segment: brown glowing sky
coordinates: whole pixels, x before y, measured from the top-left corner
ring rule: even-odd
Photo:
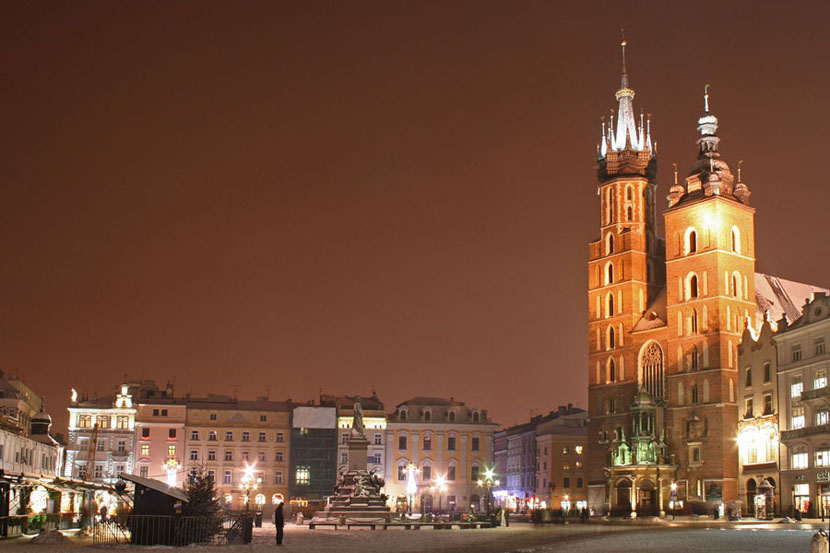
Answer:
[[[826,151],[830,126],[828,2],[715,2],[524,2],[190,2],[5,2],[0,9],[0,366],[43,393],[59,427],[65,425],[69,387],[106,393],[124,376],[176,380],[176,392],[262,394],[305,401],[319,393],[367,393],[373,385],[389,407],[413,395],[448,395],[488,409],[504,425],[569,401],[586,406],[586,244],[597,235],[598,215],[593,159],[601,116],[607,113],[619,84],[619,27],[626,26],[635,105],[653,113],[653,132],[660,145],[660,196],[666,194],[673,161],[685,171],[692,162],[704,82],[712,83],[712,108],[721,120],[722,150],[733,169],[740,158],[757,213],[758,271],[828,286]]]

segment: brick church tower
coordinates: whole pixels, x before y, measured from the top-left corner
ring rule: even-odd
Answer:
[[[669,368],[667,372],[669,448],[678,466],[678,484],[688,496],[711,502],[737,499],[737,415],[736,388],[738,383],[737,350],[743,330],[756,314],[754,282],[755,268],[754,211],[747,203],[750,193],[746,184],[741,182],[739,169],[737,182],[719,153],[718,120],[709,110],[708,92],[705,96],[705,113],[698,121],[698,156],[683,184],[674,184],[669,191],[669,208],[665,211],[668,344]]]
[[[597,512],[656,514],[667,509],[670,501],[714,502],[736,498],[737,456],[736,353],[745,318],[754,315],[754,211],[746,205],[749,193],[746,185],[735,179],[718,151],[717,119],[707,110],[699,120],[699,155],[684,183],[671,186],[665,218],[666,241],[656,235],[657,208],[656,151],[652,144],[649,121],[634,116],[634,92],[629,86],[623,40],[621,88],[617,92],[618,112],[603,129],[597,155],[600,236],[589,245],[589,419],[587,455],[589,506]]]

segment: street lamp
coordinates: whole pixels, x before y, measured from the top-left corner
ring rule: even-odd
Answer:
[[[412,462],[407,467],[407,477],[406,488],[408,499],[408,511],[411,515],[415,495],[417,492],[417,488],[416,473],[420,471],[418,469]]]
[[[245,510],[249,511],[249,503],[251,490],[257,491],[262,478],[254,478],[254,469],[255,465],[248,465],[246,461],[245,469],[243,471],[243,475],[240,481],[240,490],[244,492],[243,500],[245,505]]]
[[[677,500],[677,483],[672,481],[670,488],[671,491],[670,496],[670,507],[672,511],[672,520],[675,520],[676,510],[675,512],[675,507]]]
[[[436,481],[433,487],[436,492],[437,492],[439,501],[439,514],[442,510],[442,506],[441,504],[442,498],[442,492],[447,492],[446,477],[439,474],[436,477]]]
[[[479,487],[484,487],[487,491],[487,514],[490,515],[491,513],[491,505],[492,489],[494,485],[499,487],[500,481],[494,478],[494,469],[490,468],[485,468],[485,476],[483,480],[479,479],[477,483]]]

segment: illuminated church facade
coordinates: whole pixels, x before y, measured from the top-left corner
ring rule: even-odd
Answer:
[[[651,135],[650,122],[634,115],[634,92],[629,86],[623,41],[623,70],[616,117],[604,124],[597,155],[600,236],[589,244],[589,358],[588,367],[589,401],[588,460],[589,507],[597,512],[655,514],[696,503],[707,508],[739,498],[737,427],[738,348],[745,325],[759,326],[765,316],[757,305],[775,304],[777,298],[756,299],[756,279],[768,278],[755,272],[754,210],[749,204],[750,190],[737,170],[737,178],[720,155],[717,117],[710,112],[707,93],[703,113],[697,121],[697,154],[685,179],[678,181],[677,170],[663,214],[664,236],[658,235],[657,149]]]

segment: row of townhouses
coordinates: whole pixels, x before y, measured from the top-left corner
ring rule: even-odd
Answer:
[[[767,518],[777,514],[794,514],[796,510],[807,516],[830,516],[830,388],[827,380],[830,369],[830,297],[819,291],[798,310],[792,302],[784,302],[785,314],[779,321],[765,320],[758,333],[748,327],[744,332],[739,351],[740,382],[738,388],[738,403],[741,409],[738,430],[740,489],[744,509],[760,518]]]
[[[321,395],[319,402],[274,401],[264,397],[249,401],[227,396],[176,396],[171,385],[161,388],[151,381],[122,384],[113,395],[89,399],[72,390],[64,477],[113,484],[125,473],[158,480],[180,487],[189,468],[202,464],[213,476],[224,502],[231,508],[258,507],[269,510],[275,502],[286,500],[300,506],[322,503],[332,491],[340,470],[348,465],[347,442],[358,397]],[[482,480],[492,463],[494,424],[486,412],[452,399],[418,397],[402,403],[389,415],[375,394],[359,400],[364,413],[365,432],[368,439],[367,469],[384,477],[391,507],[417,510],[482,508],[490,490]]]

